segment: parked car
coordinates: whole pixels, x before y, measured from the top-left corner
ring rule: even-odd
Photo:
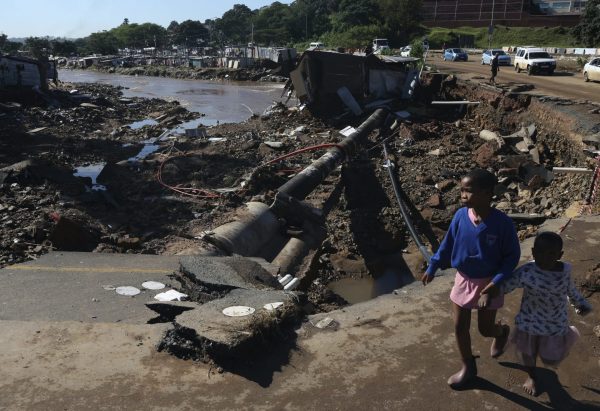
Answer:
[[[308,50],[323,50],[325,47],[323,43],[321,42],[311,42],[309,46]]]
[[[464,61],[468,61],[468,56],[466,51],[462,49],[458,48],[449,48],[444,51],[443,57],[444,61],[456,61],[460,60]]]
[[[586,63],[583,69],[583,75],[586,82],[591,80],[594,81],[600,81],[600,57],[591,60],[590,62]]]
[[[486,50],[482,53],[482,57],[481,62],[482,65],[487,64],[491,65],[492,59],[495,54],[499,55],[498,56],[498,65],[506,65],[511,66],[511,57],[502,50],[500,49],[489,49],[491,50]]]
[[[403,57],[409,57],[410,55],[411,49],[412,51],[412,46],[408,45],[408,46],[403,47],[400,52],[400,55]]]
[[[545,72],[550,75],[552,75],[556,68],[556,61],[545,50],[537,48],[519,48],[515,57],[514,62],[515,71],[519,72],[522,70],[526,70],[529,75]]]
[[[385,50],[389,50],[389,44],[388,39],[382,38],[378,38],[380,39],[374,39],[372,43],[373,52],[376,54],[380,54]]]

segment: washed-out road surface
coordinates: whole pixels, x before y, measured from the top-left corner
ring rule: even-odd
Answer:
[[[532,94],[553,96],[576,100],[582,99],[600,103],[600,82],[584,82],[582,72],[575,72],[556,71],[552,76],[546,75],[529,75],[524,71],[517,73],[512,66],[501,66],[495,82],[499,85],[530,83],[536,87],[528,93]],[[479,56],[468,56],[472,59],[467,62],[458,62],[444,61],[438,53],[428,59],[428,63],[435,66],[440,71],[459,75],[462,78],[484,81],[488,82],[492,71],[489,65],[481,65],[481,60]]]

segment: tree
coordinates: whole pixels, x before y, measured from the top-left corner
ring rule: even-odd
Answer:
[[[55,39],[50,41],[50,47],[54,56],[68,56],[72,55],[77,54],[78,50],[77,44],[73,41],[65,39]]]
[[[7,35],[3,33],[4,34],[0,34],[0,49],[1,51],[4,47],[7,41]]]
[[[25,48],[33,58],[38,59],[47,60],[49,54],[51,50],[50,42],[48,38],[32,37],[28,37],[25,41]]]
[[[168,40],[170,44],[176,44],[176,39],[179,27],[179,23],[173,19],[167,28],[167,32]]]
[[[283,45],[293,40],[290,28],[292,24],[293,16],[289,6],[278,2],[273,2],[270,6],[266,6],[260,9],[253,19],[254,27],[254,38],[256,42],[263,44],[276,44]]]
[[[588,0],[579,24],[573,29],[573,34],[577,41],[586,47],[600,47],[600,0]]]
[[[216,21],[216,28],[224,34],[225,39],[238,44],[247,42],[250,40],[251,26],[251,21],[254,13],[246,6],[241,4],[235,4],[233,8],[224,13],[222,17]]]
[[[379,11],[377,4],[372,0],[342,0],[339,5],[338,12],[331,14],[331,20],[332,30],[336,32],[344,32],[356,26],[363,26],[375,23],[378,17]]]
[[[191,20],[186,20],[179,24],[176,34],[175,40],[176,44],[198,45],[208,39],[209,35],[207,28],[199,21]]]
[[[331,30],[330,14],[338,11],[340,0],[297,0],[291,5],[291,9],[294,16],[294,24],[292,30],[295,40],[302,40],[317,39],[325,33]]]
[[[122,24],[123,25],[127,25],[129,24],[129,20],[128,18],[124,18],[124,20]]]
[[[419,26],[422,20],[422,0],[377,0],[381,11],[381,15],[387,32],[393,40],[404,44],[419,30]]]
[[[91,53],[95,53],[107,55],[108,54],[116,54],[118,51],[119,42],[113,33],[105,31],[101,32],[93,33],[87,38],[87,44],[88,48]]]

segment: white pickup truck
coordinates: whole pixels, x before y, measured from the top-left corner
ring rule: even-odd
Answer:
[[[526,70],[529,75],[536,74],[544,72],[552,76],[556,68],[556,61],[545,50],[537,48],[519,48],[514,59],[514,65],[515,71],[519,72],[522,70]]]

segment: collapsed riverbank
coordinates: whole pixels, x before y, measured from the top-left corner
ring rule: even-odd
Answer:
[[[347,126],[357,126],[363,119],[318,119],[305,110],[279,104],[244,122],[197,129],[187,133],[177,126],[198,116],[176,103],[157,99],[124,98],[119,89],[101,85],[64,84],[53,94],[57,104],[52,106],[30,104],[4,106],[1,119],[6,130],[0,157],[0,204],[4,224],[0,236],[2,266],[32,259],[52,249],[109,253],[192,254],[200,248],[205,231],[232,220],[238,211],[248,200],[271,204],[278,187],[324,152],[321,145],[339,143],[343,137],[338,131]],[[454,81],[444,81],[438,94],[450,99],[468,96],[482,103],[466,111],[440,110],[421,103],[405,107],[410,116],[387,141],[399,167],[399,177],[420,229],[433,249],[442,236],[458,206],[459,178],[475,165],[490,168],[501,176],[495,200],[496,207],[515,215],[521,239],[534,234],[538,223],[549,217],[558,217],[578,206],[587,194],[589,180],[586,175],[547,175],[552,166],[591,166],[590,160],[582,151],[583,143],[547,119],[551,104],[542,105],[530,97],[482,90]],[[326,310],[355,301],[348,291],[358,283],[376,290],[375,295],[400,287],[406,280],[403,273],[419,272],[423,264],[400,216],[385,169],[379,131],[370,134],[366,149],[331,174],[306,202],[325,211],[326,237],[301,270],[308,280],[303,285],[317,310]],[[515,153],[517,139],[500,146],[479,137],[482,129],[506,136],[534,123],[526,155]],[[283,155],[316,145],[313,151],[280,160]],[[574,129],[580,126],[575,115],[570,117],[574,122],[563,127]],[[409,261],[408,267],[398,269],[399,260]],[[287,226],[287,234],[298,230]],[[535,148],[535,162],[530,156]]]

